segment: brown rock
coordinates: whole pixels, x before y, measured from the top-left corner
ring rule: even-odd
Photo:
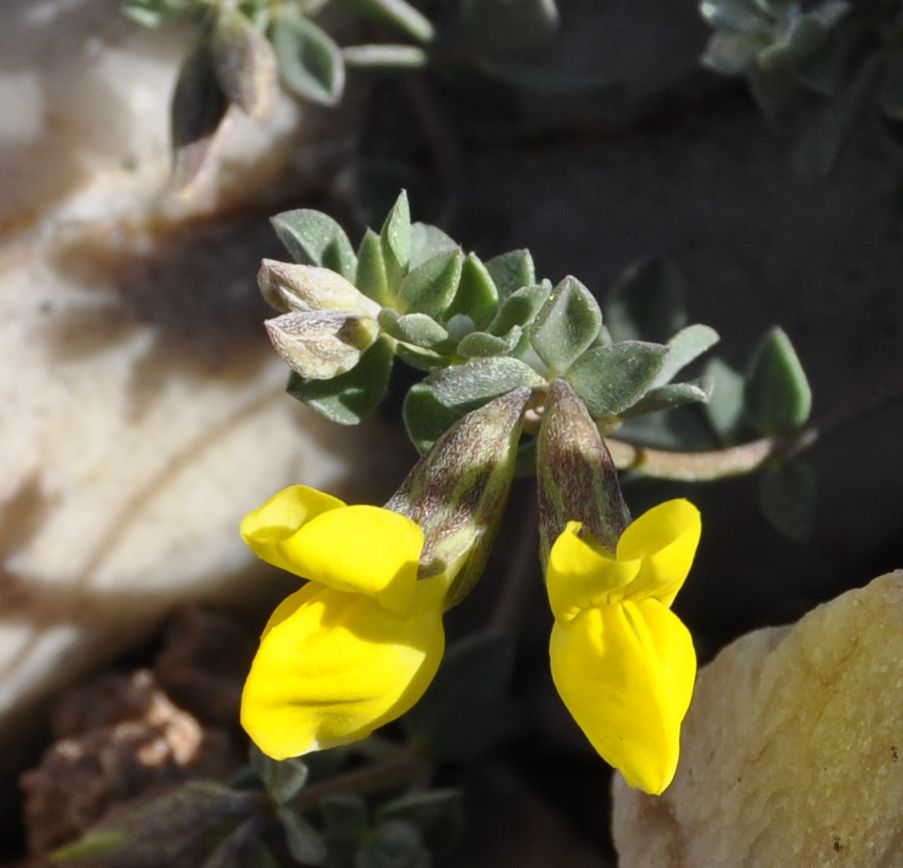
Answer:
[[[700,672],[696,693],[683,730],[681,762],[674,782],[660,799],[631,790],[617,777],[614,786],[614,837],[623,868],[669,866],[903,866],[903,571],[897,571],[814,609],[791,628],[757,630],[731,644]]]

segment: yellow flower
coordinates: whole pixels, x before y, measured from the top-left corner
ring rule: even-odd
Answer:
[[[548,594],[555,619],[550,645],[552,678],[564,704],[600,755],[621,772],[629,785],[659,796],[671,782],[676,771],[679,749],[680,726],[689,706],[696,670],[696,658],[690,633],[669,607],[689,572],[702,529],[699,511],[685,499],[663,502],[634,521],[620,537],[614,557],[593,540],[579,537],[581,522],[570,522],[551,548],[547,573]]]
[[[277,760],[362,739],[378,727],[402,715],[422,696],[437,670],[444,648],[442,617],[446,586],[443,575],[418,581],[417,572],[425,535],[415,522],[390,510],[373,506],[347,506],[338,499],[302,485],[283,489],[243,520],[241,531],[246,543],[262,560],[311,580],[277,607],[266,626],[242,694],[241,723],[261,750]]]

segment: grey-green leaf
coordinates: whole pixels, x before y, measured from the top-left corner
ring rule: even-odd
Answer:
[[[728,443],[737,442],[743,427],[745,379],[743,375],[720,358],[713,358],[705,368],[705,377],[711,384],[711,395],[705,409],[709,422],[721,438]]]
[[[395,292],[408,266],[411,242],[411,230],[410,209],[406,191],[402,190],[388,214],[381,229],[380,234],[384,262],[391,292]]]
[[[418,312],[437,317],[444,314],[455,295],[460,280],[464,256],[460,250],[456,248],[441,252],[407,274],[402,281],[396,294],[400,310]]]
[[[446,851],[456,844],[463,830],[464,822],[463,800],[460,790],[442,789],[410,793],[383,805],[376,812],[377,822],[400,819],[413,823],[420,831],[427,846],[432,850],[438,852]]]
[[[471,253],[465,257],[457,292],[446,313],[447,320],[456,315],[462,315],[468,317],[476,328],[484,328],[489,325],[498,310],[499,294],[494,282],[486,266],[475,254]]]
[[[440,402],[431,388],[423,383],[417,383],[409,390],[403,403],[403,418],[409,438],[421,455],[425,455],[442,434],[467,412],[466,407],[450,408]]]
[[[811,409],[811,390],[805,373],[789,338],[781,328],[775,327],[768,332],[753,352],[747,372],[744,402],[748,416],[762,433],[772,435],[791,431],[803,425],[808,420]]]
[[[712,35],[701,58],[701,64],[725,76],[734,76],[744,73],[754,63],[762,43],[761,38],[728,31],[719,31]]]
[[[434,35],[434,29],[432,23],[419,11],[404,0],[341,0],[342,5],[346,6],[358,14],[388,23],[402,30],[418,41],[426,43],[432,40]]]
[[[424,868],[431,863],[420,858],[423,854],[423,838],[417,827],[411,823],[401,820],[389,820],[377,826],[358,851],[355,860],[355,868]]]
[[[710,327],[702,324],[693,324],[683,329],[671,338],[667,343],[669,351],[654,382],[653,386],[663,386],[670,382],[676,374],[704,353],[719,341],[719,334]]]
[[[344,61],[340,50],[333,40],[320,28],[291,7],[284,7],[273,23],[271,36],[282,78],[287,88],[300,97],[327,106],[335,105],[341,98],[345,81]]]
[[[218,15],[212,38],[215,71],[221,88],[229,100],[247,114],[261,121],[269,118],[275,109],[278,96],[278,74],[276,58],[271,44],[261,32],[238,10],[224,10]]]
[[[413,222],[410,229],[410,248],[408,266],[409,270],[413,270],[439,254],[461,249],[457,243],[438,227],[420,222]]]
[[[496,288],[501,301],[519,289],[536,283],[535,270],[531,254],[527,248],[508,252],[492,258],[485,263],[486,268]]]
[[[565,378],[585,403],[590,414],[594,417],[613,417],[632,406],[648,391],[661,368],[668,350],[666,346],[638,341],[623,341],[607,346],[590,349],[573,365]]]
[[[761,508],[774,527],[791,538],[803,543],[810,538],[815,516],[817,500],[817,477],[809,465],[798,460],[790,460],[770,466],[761,477],[759,493]]]
[[[482,358],[503,355],[511,352],[518,344],[524,331],[519,327],[515,325],[504,336],[498,336],[483,332],[472,332],[463,338],[459,343],[456,350],[457,354],[465,358]]]
[[[350,281],[356,280],[357,258],[345,232],[335,220],[319,211],[308,209],[299,209],[279,213],[270,220],[278,237],[294,260],[299,263],[327,268],[337,272]]]
[[[576,278],[567,275],[554,289],[533,320],[529,334],[533,349],[551,372],[558,374],[566,372],[573,362],[591,346],[599,334],[602,323],[602,315],[597,302],[587,288]]]
[[[471,409],[487,401],[521,387],[536,387],[542,385],[543,379],[530,367],[517,359],[506,357],[474,359],[462,365],[444,369],[431,375],[424,382],[431,387],[436,398],[447,407],[465,407]]]
[[[650,389],[640,400],[622,413],[622,418],[627,418],[665,410],[669,410],[692,403],[706,403],[710,398],[711,384],[703,380],[695,382],[674,383]]]
[[[388,305],[389,297],[388,281],[380,236],[368,228],[361,242],[358,252],[356,275],[354,281],[357,288],[366,295],[381,305]]]
[[[298,813],[287,808],[278,808],[277,815],[284,833],[287,846],[291,855],[303,865],[319,865],[327,858],[327,851],[325,843],[321,835]]]
[[[682,275],[673,263],[668,258],[655,258],[630,265],[621,272],[616,279],[604,308],[605,323],[615,341],[634,340],[645,340],[663,343],[687,324],[688,319],[685,308],[686,285]]]
[[[283,805],[289,802],[297,796],[306,784],[308,776],[308,769],[304,762],[297,758],[290,758],[282,761],[271,761],[269,765],[269,774],[264,782],[268,793],[277,805]]]
[[[390,308],[384,308],[380,313],[378,319],[379,324],[385,333],[398,340],[421,347],[428,348],[436,347],[448,339],[448,332],[434,320],[426,314],[417,313],[402,315]]]
[[[418,46],[387,44],[364,44],[344,47],[342,53],[346,66],[371,71],[408,71],[423,68],[429,64],[429,54]]]
[[[771,25],[767,18],[751,3],[746,0],[702,0],[699,6],[702,17],[710,24],[720,30],[753,35],[768,35]]]
[[[488,331],[497,335],[507,334],[514,326],[526,327],[533,319],[545,302],[552,290],[551,284],[548,280],[540,284],[524,286],[507,296],[501,304],[495,317],[488,327]]]
[[[342,425],[357,425],[375,410],[384,395],[387,388],[393,360],[393,354],[386,338],[380,338],[364,353],[356,366],[346,373],[329,380],[306,380],[293,373],[289,380],[287,390],[289,394],[308,405],[328,419]]]

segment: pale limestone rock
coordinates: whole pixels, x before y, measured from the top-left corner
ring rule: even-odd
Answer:
[[[0,14],[0,234],[0,504],[0,745],[9,745],[37,702],[127,644],[139,641],[175,605],[189,598],[261,596],[257,563],[236,534],[241,515],[283,485],[299,480],[357,498],[382,495],[398,467],[384,466],[380,484],[366,484],[379,460],[373,430],[337,431],[282,393],[287,371],[270,348],[261,322],[267,313],[254,283],[260,257],[279,253],[265,215],[297,203],[326,182],[348,147],[349,112],[314,112],[285,97],[266,126],[235,114],[214,166],[189,200],[168,191],[168,104],[178,62],[190,36],[177,28],[148,32],[120,15],[118,0],[4,0]],[[6,751],[0,767],[22,761],[15,751]]]
[[[903,571],[897,571],[814,609],[793,627],[758,630],[736,641],[702,669],[682,735],[681,760],[674,783],[660,799],[631,791],[618,776],[614,785],[614,834],[622,868],[674,868],[678,866],[772,868],[776,866],[903,866]]]

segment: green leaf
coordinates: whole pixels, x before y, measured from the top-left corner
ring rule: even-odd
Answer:
[[[458,790],[442,789],[408,794],[385,804],[379,808],[376,815],[377,821],[404,820],[413,824],[420,830],[426,845],[433,852],[440,853],[447,851],[456,845],[463,831],[465,821],[462,794]]]
[[[297,758],[293,758],[280,761],[270,760],[265,766],[266,770],[262,778],[266,791],[277,805],[283,805],[289,802],[299,794],[307,782],[308,770],[304,762]]]
[[[55,849],[50,856],[50,860],[53,864],[71,861],[80,861],[86,859],[101,859],[115,853],[125,845],[129,839],[128,833],[122,829],[102,828],[88,831],[75,841]]]
[[[341,0],[341,4],[358,14],[388,23],[400,29],[419,41],[426,43],[432,41],[434,34],[433,24],[425,16],[412,6],[403,0]]]
[[[754,351],[747,370],[744,403],[748,416],[762,433],[772,435],[793,431],[803,425],[808,420],[811,408],[811,392],[805,372],[787,335],[782,329],[775,327],[768,332]]]
[[[471,409],[487,401],[521,387],[536,387],[545,382],[533,369],[519,360],[507,357],[475,359],[461,365],[448,368],[431,374],[423,383],[430,386],[439,402],[449,408],[464,407]]]
[[[410,823],[400,820],[390,820],[379,825],[371,834],[359,850],[355,862],[355,868],[419,868],[427,863],[417,859],[423,848],[423,839],[417,827]]]
[[[431,318],[425,314],[417,313],[401,315],[390,308],[384,308],[380,313],[378,319],[379,324],[385,333],[398,340],[418,346],[428,348],[432,348],[442,343],[448,339],[448,332]]]
[[[343,47],[342,53],[346,66],[369,71],[387,71],[394,72],[421,69],[429,64],[429,55],[422,49],[416,46],[387,44],[366,44],[362,45]]]
[[[767,71],[756,65],[751,67],[748,71],[748,79],[751,92],[754,98],[765,115],[773,121],[777,120],[790,103],[802,94],[802,88],[789,70],[783,69]]]
[[[797,460],[791,460],[771,465],[762,476],[759,490],[761,507],[766,517],[774,527],[794,540],[805,542],[810,538],[814,522],[817,500],[817,477],[809,465]]]
[[[457,249],[441,252],[407,274],[402,281],[396,293],[400,310],[417,312],[439,317],[444,313],[453,299],[458,287],[462,270],[463,254]]]
[[[466,407],[450,408],[440,402],[431,388],[423,383],[417,383],[409,390],[403,403],[403,419],[408,436],[420,455],[424,455],[430,450],[435,442],[457,421],[468,411]]]
[[[808,56],[792,58],[790,70],[797,81],[804,86],[826,96],[833,96],[846,75],[847,61],[852,44],[845,32],[831,31],[821,49]]]
[[[122,6],[123,13],[134,21],[143,26],[151,28],[156,28],[176,18],[185,10],[186,0],[125,0]]]
[[[752,35],[767,35],[772,27],[766,16],[751,3],[746,0],[702,0],[699,6],[700,12],[704,20],[717,29]]]
[[[526,249],[519,249],[496,256],[485,263],[486,269],[496,288],[500,301],[505,299],[519,289],[536,283],[535,271],[531,253]]]
[[[271,36],[283,82],[289,90],[298,96],[316,103],[329,106],[335,105],[340,100],[344,88],[345,74],[344,63],[341,52],[333,40],[321,29],[291,7],[284,7],[272,25]]]
[[[299,209],[280,213],[270,219],[278,237],[294,260],[298,263],[328,268],[339,273],[350,281],[355,281],[358,264],[354,251],[345,232],[335,220],[319,211],[307,209]]]
[[[267,120],[275,109],[278,97],[278,74],[275,54],[269,40],[238,10],[223,10],[217,17],[212,40],[215,70],[219,84],[227,98],[247,114],[258,120]]]
[[[762,44],[761,38],[728,31],[721,31],[711,35],[701,59],[701,64],[722,75],[729,76],[739,75],[747,71],[755,61]]]
[[[464,0],[462,10],[463,22],[468,38],[479,51],[491,54],[528,52],[541,47],[550,41],[558,30],[559,16],[554,0]]]
[[[457,243],[438,227],[420,222],[413,222],[410,229],[410,249],[408,265],[408,270],[413,270],[439,254],[447,253],[461,249]]]
[[[533,320],[529,332],[532,347],[551,372],[558,374],[566,372],[573,362],[591,346],[599,334],[602,323],[602,315],[596,300],[585,286],[573,276],[567,276],[554,289]]]
[[[455,360],[448,355],[436,350],[399,342],[395,348],[395,355],[408,365],[418,370],[430,372],[453,365]]]
[[[507,334],[513,327],[518,326],[524,328],[532,321],[551,293],[552,288],[550,281],[544,281],[540,284],[522,287],[507,296],[501,304],[495,317],[487,329],[493,334],[500,335]]]
[[[489,325],[498,310],[499,298],[498,291],[487,268],[475,254],[471,253],[465,257],[457,292],[446,313],[447,320],[456,315],[462,315],[468,317],[476,328],[484,328]]]
[[[452,646],[447,652],[438,673],[422,699],[401,721],[409,735],[440,760],[465,763],[473,761],[490,749],[502,734],[505,726],[504,714],[514,662],[514,647],[510,636],[494,633],[473,634]]]
[[[880,65],[879,53],[875,52],[863,63],[846,89],[821,111],[797,145],[793,157],[795,169],[805,177],[825,177],[832,172],[849,141],[870,100]]]
[[[705,368],[705,377],[711,384],[711,395],[705,409],[709,422],[722,439],[728,443],[738,442],[744,426],[744,397],[745,383],[744,376],[720,358],[713,358]]]
[[[573,365],[565,378],[585,403],[592,417],[612,417],[627,409],[637,402],[649,389],[661,368],[668,350],[665,346],[637,341],[623,341],[607,346],[590,349]]]
[[[199,868],[279,868],[278,864],[261,840],[262,824],[257,818],[251,817],[238,825],[235,830],[221,840],[203,861]]]
[[[176,189],[186,190],[197,177],[204,165],[216,133],[227,111],[229,103],[219,84],[214,64],[212,48],[207,38],[202,38],[186,56],[180,68],[172,99],[170,114],[172,148],[173,152],[173,183]]]
[[[516,347],[521,339],[523,331],[520,327],[515,325],[505,336],[497,336],[484,332],[472,332],[463,338],[459,343],[456,350],[457,354],[465,358],[484,358],[508,354]]]
[[[655,258],[632,264],[624,269],[616,279],[604,308],[605,322],[615,341],[634,340],[640,339],[657,342],[664,342],[686,325],[688,319],[684,304],[686,285],[681,273],[671,261],[665,258]]]
[[[304,865],[319,865],[327,858],[327,852],[326,845],[321,834],[314,829],[300,814],[287,808],[278,808],[277,815],[285,836],[285,840],[290,854],[299,862]]]
[[[696,382],[674,383],[650,389],[641,399],[621,414],[623,419],[671,409],[694,403],[706,403],[710,396],[711,384],[702,380]]]
[[[402,190],[388,214],[380,231],[383,257],[391,291],[396,290],[408,266],[410,251],[411,233],[410,209],[406,191]]]
[[[704,353],[719,341],[719,336],[715,330],[708,326],[700,324],[696,324],[685,327],[667,342],[669,350],[661,368],[654,382],[653,386],[663,386],[670,382],[676,374]]]
[[[308,405],[328,419],[341,425],[356,425],[372,413],[383,397],[387,388],[393,359],[393,353],[386,339],[380,338],[362,356],[356,367],[332,380],[305,380],[293,373],[286,388],[289,394]]]
[[[389,296],[388,283],[380,236],[368,228],[361,242],[358,252],[357,268],[354,283],[360,291],[381,305],[388,304]]]

